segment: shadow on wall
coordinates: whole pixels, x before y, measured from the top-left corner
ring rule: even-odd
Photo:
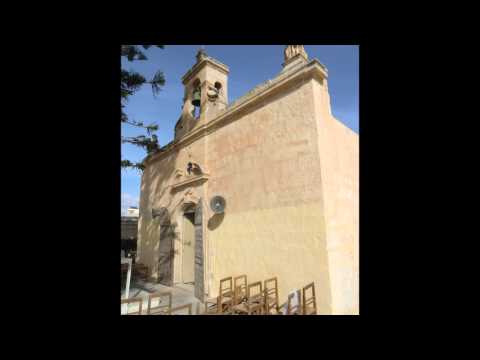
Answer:
[[[165,194],[169,189],[168,182],[175,170],[175,162],[176,152],[174,156],[170,156],[154,163],[146,168],[142,177],[140,202],[141,222],[139,230],[141,242],[138,242],[137,247],[140,252],[140,261],[148,266],[150,275],[158,274],[159,264],[159,253],[160,223],[158,218],[152,219],[151,208],[157,206],[158,202]]]
[[[208,224],[208,229],[212,231],[214,230],[222,223],[225,216],[225,213],[220,213],[222,214],[215,214],[209,219]]]

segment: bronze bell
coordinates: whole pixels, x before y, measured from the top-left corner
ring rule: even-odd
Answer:
[[[200,106],[201,97],[201,93],[200,88],[197,88],[193,93],[193,98],[191,102],[193,106],[198,107]]]

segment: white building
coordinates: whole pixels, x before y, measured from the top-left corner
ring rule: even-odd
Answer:
[[[139,209],[136,207],[129,207],[127,210],[127,216],[132,217],[139,217]]]

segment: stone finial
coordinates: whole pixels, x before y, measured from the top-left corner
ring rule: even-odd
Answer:
[[[308,60],[308,56],[305,50],[303,45],[286,45],[284,52],[284,59],[286,64],[290,59],[291,59],[299,55],[305,59],[306,60]]]
[[[206,58],[207,58],[207,55],[204,48],[203,49],[203,45],[198,51],[196,56],[197,62],[197,63],[201,61]]]

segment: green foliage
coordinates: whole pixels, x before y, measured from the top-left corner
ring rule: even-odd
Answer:
[[[157,71],[152,79],[147,81],[144,76],[134,71],[129,71],[122,69],[121,74],[121,122],[133,126],[145,129],[148,136],[141,135],[136,137],[122,137],[122,143],[129,143],[141,147],[149,154],[151,154],[159,150],[158,140],[154,132],[158,131],[158,125],[154,124],[146,125],[142,122],[129,119],[123,110],[128,99],[132,95],[137,91],[145,84],[151,84],[153,95],[155,96],[161,91],[161,87],[165,84],[165,78],[162,71]],[[126,58],[130,62],[137,60],[143,61],[148,60],[144,52],[137,45],[121,45],[121,56]],[[135,168],[139,170],[143,170],[145,166],[141,163],[133,163],[128,160],[122,160],[121,165],[122,168]],[[146,50],[153,46],[163,49],[165,45],[139,45]]]
[[[131,161],[127,160],[122,160],[121,163],[121,167],[124,168],[135,168],[139,170],[143,171],[145,167],[142,163],[132,163]]]
[[[127,71],[122,69],[121,72],[121,93],[122,99],[126,99],[127,97],[131,95],[139,89],[147,80],[140,74],[136,72],[131,71]]]
[[[125,57],[129,60],[127,61],[142,60],[147,60],[147,58],[145,54],[140,50],[138,46],[134,45],[122,45],[121,50],[121,56]],[[142,45],[142,47],[146,50],[147,50],[153,45]],[[154,45],[157,47],[163,49],[165,45]]]
[[[156,95],[160,92],[162,86],[165,84],[165,80],[163,72],[159,71],[157,71],[150,83],[152,86],[152,90],[155,96]]]
[[[156,135],[152,134],[151,137],[147,137],[143,135],[138,136],[134,137],[126,137],[122,138],[122,143],[129,143],[140,147],[145,149],[149,155],[159,150],[158,141],[158,139]]]

